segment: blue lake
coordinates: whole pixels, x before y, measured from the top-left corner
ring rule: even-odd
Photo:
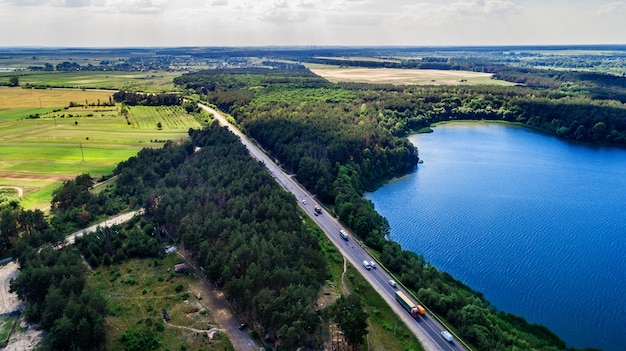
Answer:
[[[523,128],[483,123],[454,123],[434,128],[434,133],[414,135],[409,138],[418,148],[424,162],[411,174],[393,180],[376,191],[364,195],[374,203],[377,211],[387,218],[391,226],[391,238],[407,249],[422,255],[432,264],[480,292],[498,309],[525,317],[530,322],[545,325],[562,338],[569,347],[594,347],[609,351],[626,350],[626,149],[598,147],[568,142]]]

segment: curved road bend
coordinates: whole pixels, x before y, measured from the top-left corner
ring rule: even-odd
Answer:
[[[385,300],[404,323],[419,340],[427,351],[441,350],[448,351],[454,351],[465,350],[456,339],[452,342],[448,342],[440,335],[441,331],[446,330],[437,320],[429,315],[415,319],[395,300],[394,289],[387,283],[392,277],[384,270],[379,268],[367,270],[362,265],[363,260],[374,260],[360,244],[351,237],[347,240],[343,240],[339,235],[339,230],[342,229],[349,233],[335,218],[326,214],[315,215],[314,209],[315,201],[311,194],[304,189],[287,174],[257,146],[252,142],[240,131],[234,126],[230,124],[220,112],[203,104],[198,104],[201,108],[214,115],[221,125],[226,127],[237,136],[249,151],[252,156],[264,164],[270,173],[284,189],[293,194],[298,200],[299,205],[324,232],[339,250]],[[399,286],[399,290],[406,291]]]

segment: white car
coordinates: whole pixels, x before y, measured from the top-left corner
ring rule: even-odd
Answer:
[[[394,287],[392,288],[397,288],[397,285],[395,281],[393,280],[389,280],[388,282],[390,286]]]
[[[370,265],[372,268],[376,268],[376,263],[374,261],[370,261]]]

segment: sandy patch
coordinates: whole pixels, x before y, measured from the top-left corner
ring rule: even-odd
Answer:
[[[311,68],[312,72],[332,82],[357,82],[402,85],[402,84],[425,85],[464,85],[478,84],[474,82],[488,82],[492,75],[487,73],[465,71],[443,70],[415,69],[370,68],[332,68]]]
[[[16,277],[18,273],[18,264],[12,261],[3,266],[0,267],[0,314],[8,314],[17,311],[20,307],[20,301],[15,293],[9,293],[10,284],[10,280]]]

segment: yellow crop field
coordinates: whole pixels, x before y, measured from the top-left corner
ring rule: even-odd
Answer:
[[[327,65],[312,65],[308,68],[314,73],[332,82],[356,82],[378,84],[411,85],[477,85],[481,84],[498,85],[513,85],[513,83],[492,79],[492,75],[487,73],[464,71],[423,69],[368,68],[349,68]]]
[[[113,96],[113,91],[86,90],[70,89],[30,89],[16,88],[0,87],[0,109],[33,108],[61,108],[67,106],[72,102],[83,104],[88,100],[88,104],[102,102],[109,102],[109,98]]]

